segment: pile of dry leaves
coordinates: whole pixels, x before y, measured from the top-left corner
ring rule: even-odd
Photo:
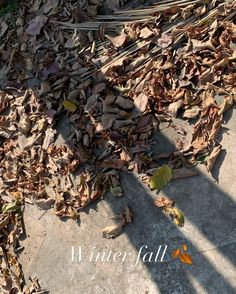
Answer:
[[[0,175],[0,217],[1,273],[0,277],[3,293],[43,293],[36,280],[32,278],[32,288],[27,288],[17,258],[20,249],[18,240],[22,232],[22,205],[25,201],[38,204],[42,208],[51,209],[60,217],[78,218],[80,210],[109,191],[115,196],[122,196],[122,189],[119,182],[119,172],[133,171],[146,174],[145,181],[152,189],[160,189],[173,179],[197,174],[189,167],[200,161],[204,162],[208,170],[212,169],[222,147],[215,141],[221,126],[223,113],[232,106],[236,99],[236,46],[235,1],[196,1],[190,5],[185,1],[176,2],[162,1],[154,7],[131,11],[118,11],[113,16],[96,16],[104,1],[76,1],[50,0],[24,1],[14,23],[11,16],[6,15],[0,25]],[[152,158],[151,146],[153,134],[159,130],[159,122],[169,121],[177,116],[190,121],[196,119],[191,145],[180,144],[177,151]],[[177,225],[183,225],[183,214],[171,202],[161,198],[155,204],[173,218]],[[118,227],[105,228],[104,237],[114,237],[121,232],[122,227],[133,219],[127,207]],[[62,118],[70,123],[70,136],[61,144],[57,143],[58,132],[57,123]],[[167,165],[160,166],[159,158],[165,158]]]

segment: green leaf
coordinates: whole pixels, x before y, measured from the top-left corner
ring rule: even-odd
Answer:
[[[207,161],[209,157],[209,153],[208,152],[203,154],[202,154],[197,158],[197,162],[202,164],[206,162],[207,162]]]
[[[157,189],[161,189],[169,183],[172,178],[172,169],[167,165],[163,165],[163,166],[157,169],[154,174],[151,178],[149,184],[149,185],[152,190]]]
[[[182,211],[176,207],[168,207],[164,208],[164,210],[165,214],[169,215],[172,219],[175,224],[181,227],[182,226],[184,225],[184,215]]]
[[[74,103],[68,100],[64,100],[63,105],[65,109],[71,112],[72,112],[76,111],[77,107]]]
[[[2,213],[6,214],[5,213],[13,212],[17,212],[20,208],[20,207],[17,202],[12,202],[8,203],[5,203],[2,207]]]

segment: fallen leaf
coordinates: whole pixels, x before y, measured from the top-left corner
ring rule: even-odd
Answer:
[[[104,114],[101,119],[101,123],[100,121],[96,126],[96,132],[99,132],[104,131],[110,128],[111,128],[114,123],[116,119],[116,115],[110,114]]]
[[[169,166],[165,165],[163,165],[163,166],[157,169],[154,173],[150,180],[149,185],[152,190],[157,189],[161,189],[169,183],[172,178],[172,170]]]
[[[198,175],[198,172],[195,170],[189,168],[183,167],[184,168],[174,169],[172,170],[173,174],[173,179],[176,179],[189,177]]]
[[[102,92],[106,87],[106,83],[100,83],[96,84],[93,88],[92,92],[94,93],[92,94],[96,94]]]
[[[134,100],[134,104],[137,110],[141,113],[145,112],[146,109],[148,104],[148,96],[146,94],[142,93],[140,93]]]
[[[116,59],[115,60],[111,62],[107,65],[104,66],[100,69],[102,74],[106,76],[109,76],[113,74],[116,69],[122,66],[124,62],[127,58],[128,57],[124,56],[123,57]]]
[[[46,82],[42,82],[40,86],[40,88],[38,92],[40,96],[44,96],[48,94],[50,91],[50,85],[45,81]]]
[[[145,27],[146,28],[141,29],[139,37],[145,39],[146,39],[152,36],[153,34],[153,30],[152,32],[149,28]]]
[[[201,109],[199,109],[201,108],[197,106],[193,106],[193,107],[186,110],[185,111],[183,115],[184,118],[195,118],[199,113]]]
[[[134,106],[133,102],[128,99],[128,97],[125,98],[121,96],[118,96],[115,102],[122,108],[124,109],[131,110]]]
[[[37,17],[30,21],[30,22],[26,30],[26,33],[32,36],[36,36],[39,35],[42,29],[46,23],[48,19],[45,15],[38,15]]]
[[[213,168],[217,158],[222,148],[222,147],[223,146],[219,145],[215,147],[209,156],[207,160],[207,169],[209,173]]]
[[[172,35],[169,33],[163,33],[159,39],[158,38],[157,43],[162,49],[163,47],[163,49],[168,47],[172,42]]]
[[[183,106],[184,102],[182,99],[179,100],[168,105],[170,106],[168,108],[169,110],[173,115],[175,118],[177,115],[177,113],[179,109]]]
[[[128,36],[124,33],[121,34],[115,37],[112,37],[108,35],[104,35],[108,38],[106,39],[109,39],[114,46],[118,48],[124,45],[124,44],[128,38]]]
[[[165,214],[169,215],[175,224],[179,226],[183,226],[184,224],[184,216],[181,210],[175,207],[165,207],[167,208],[163,208],[165,209],[163,210]]]
[[[118,224],[106,227],[102,230],[103,239],[104,238],[109,239],[113,239],[120,235],[122,231],[123,226],[122,223],[118,223]]]
[[[125,161],[120,159],[108,159],[104,160],[102,163],[101,161],[100,167],[106,168],[121,169],[124,167],[125,163]]]
[[[209,40],[205,42],[200,41],[195,39],[192,39],[193,51],[194,52],[200,51],[205,49],[209,49],[213,51],[216,51],[216,49],[213,45],[211,40]]]
[[[185,253],[181,253],[180,257],[180,261],[183,263],[187,264],[192,265],[193,261],[192,263],[192,258],[189,254]]]
[[[185,244],[182,246],[184,251],[187,251],[187,245]]]
[[[71,112],[75,112],[77,110],[77,106],[72,102],[68,100],[64,100],[63,105],[65,109]]]
[[[65,43],[65,45],[64,43],[65,48],[69,49],[73,49],[77,47],[79,45],[76,41],[75,43],[75,39],[73,38],[69,38]]]
[[[173,259],[174,259],[178,258],[181,252],[179,248],[177,249],[172,251],[172,255],[171,253]]]
[[[53,143],[55,135],[56,135],[57,131],[52,129],[53,128],[48,128],[45,133],[44,140],[43,139],[42,149],[47,150],[49,146]]]
[[[234,103],[233,96],[228,96],[224,99],[224,103],[223,101],[222,105],[220,105],[220,110],[219,108],[218,114],[220,115],[222,114],[230,108],[233,104]]]
[[[7,203],[3,204],[2,208],[2,212],[3,214],[12,212],[16,212],[20,210],[20,206],[19,206],[18,202],[10,202],[12,203]]]
[[[21,150],[29,150],[32,146],[40,141],[41,141],[42,137],[42,133],[38,133],[40,134],[35,134],[32,136],[27,138],[26,136],[22,135],[18,136],[18,138],[17,142]]]
[[[8,224],[9,223],[9,219],[10,215],[6,215],[6,216],[1,215],[0,224],[0,230],[4,229]]]
[[[156,199],[155,198],[154,204],[158,207],[160,208],[165,207],[169,207],[174,206],[174,202],[170,199],[166,197],[160,196],[162,197],[160,197]]]
[[[133,214],[128,206],[127,207],[126,205],[125,210],[123,214],[123,221],[124,225],[128,223],[131,223],[133,219]]]
[[[133,214],[129,207],[127,205],[124,210],[120,216],[119,215],[120,221],[120,222],[114,225],[106,227],[102,230],[103,238],[111,239],[115,238],[121,234],[122,230],[123,227],[132,222],[133,218]]]
[[[2,20],[1,19],[0,26],[0,38],[5,34],[8,28],[8,26],[6,22]]]
[[[46,0],[46,1],[43,6],[44,7],[42,7],[45,14],[49,14],[52,15],[52,12],[54,9],[55,11],[58,6],[59,0]]]
[[[55,61],[51,63],[46,66],[42,71],[42,73],[43,77],[47,79],[50,74],[56,74],[60,71],[60,67],[58,63]]]

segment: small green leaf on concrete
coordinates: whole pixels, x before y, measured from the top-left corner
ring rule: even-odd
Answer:
[[[7,203],[2,206],[2,213],[6,214],[4,213],[17,212],[20,208],[20,207],[17,202],[10,202],[12,203]]]
[[[72,112],[76,111],[77,107],[74,103],[68,100],[65,100],[63,104],[64,108],[69,111]]]
[[[172,169],[167,165],[163,165],[163,166],[157,169],[152,177],[151,177],[149,185],[152,190],[157,189],[161,189],[169,183],[172,178]]]

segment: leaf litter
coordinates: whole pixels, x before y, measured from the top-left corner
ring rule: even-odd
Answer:
[[[1,249],[0,253],[1,285],[3,293],[43,293],[36,278],[31,278],[32,287],[26,287],[23,273],[18,262],[19,237],[23,233],[22,212],[24,202],[36,203],[44,209],[50,209],[60,218],[68,217],[78,219],[81,210],[92,202],[102,198],[109,190],[115,197],[124,195],[119,180],[120,172],[146,173],[145,182],[153,189],[161,189],[173,179],[197,175],[192,167],[201,161],[210,172],[222,148],[216,141],[223,119],[223,115],[236,101],[235,69],[236,65],[235,45],[236,39],[235,0],[205,2],[199,1],[189,5],[188,1],[182,1],[181,6],[177,3],[158,3],[151,8],[146,8],[131,12],[119,10],[119,1],[106,1],[110,10],[114,11],[113,15],[97,16],[102,1],[82,1],[79,6],[72,1],[38,1],[23,2],[16,17],[14,30],[8,14],[1,20],[0,37],[1,42],[0,61],[0,188],[1,192],[0,207]],[[168,164],[162,165],[150,151],[154,133],[159,131],[160,121],[171,122],[176,117],[191,121],[196,119],[190,144],[186,147],[181,141],[177,151],[163,155]],[[179,226],[184,225],[184,215],[171,200],[161,198],[154,203]],[[103,230],[103,237],[114,238],[122,233],[123,226],[132,221],[132,212],[127,208],[121,213],[120,222]],[[70,126],[70,136],[60,146],[55,142],[58,135],[57,121],[66,116]],[[183,263],[191,264],[191,258],[185,253],[177,254]],[[223,95],[223,102],[218,105],[216,95]],[[148,177],[149,169],[155,171]]]

